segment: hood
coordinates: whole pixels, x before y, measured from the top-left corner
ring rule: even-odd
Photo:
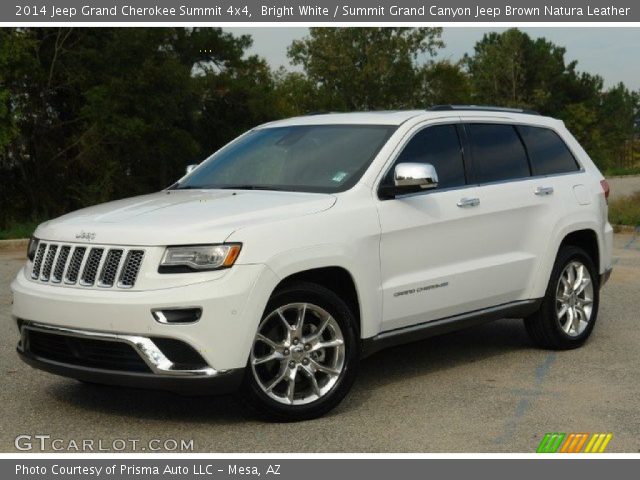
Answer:
[[[331,208],[337,199],[333,195],[293,192],[232,190],[168,190],[162,192],[115,201],[83,209],[44,223],[38,227],[34,236],[47,240],[116,245],[170,245],[223,242],[235,230],[249,225],[312,214]]]

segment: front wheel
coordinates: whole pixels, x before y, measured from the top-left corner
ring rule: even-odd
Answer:
[[[599,288],[597,272],[593,261],[585,251],[577,247],[569,246],[561,248],[559,252],[554,266],[544,299],[539,311],[524,320],[527,331],[534,342],[541,347],[559,350],[577,348],[585,342],[593,330],[597,318],[599,303]]]
[[[298,282],[275,293],[269,302],[254,338],[241,395],[243,400],[256,412],[272,420],[287,421],[299,421],[318,417],[335,407],[347,393],[355,379],[358,363],[358,344],[355,329],[355,318],[347,305],[333,292],[321,286],[306,282]]]

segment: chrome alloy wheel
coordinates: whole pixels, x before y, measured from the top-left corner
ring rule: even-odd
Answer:
[[[269,313],[261,323],[255,337],[250,357],[252,372],[257,383],[265,394],[279,403],[290,405],[308,404],[324,396],[335,386],[345,365],[345,345],[343,333],[337,321],[325,309],[310,303],[292,303],[280,307]]]
[[[593,307],[593,300],[594,288],[592,279],[586,266],[577,260],[572,260],[564,269],[561,275],[557,286],[556,295],[556,307],[557,317],[564,332],[571,337],[575,337],[581,334],[587,327],[592,315]]]

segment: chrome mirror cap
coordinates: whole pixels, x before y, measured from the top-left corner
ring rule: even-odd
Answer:
[[[436,188],[438,184],[438,178],[436,170],[433,165],[425,163],[401,163],[395,166],[394,175],[394,185],[401,188],[412,187],[416,187],[420,190],[424,190]]]

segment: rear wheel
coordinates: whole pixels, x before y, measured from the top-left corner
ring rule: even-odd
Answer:
[[[591,334],[597,318],[599,303],[599,288],[597,272],[593,261],[585,251],[577,247],[571,246],[561,247],[556,260],[542,305],[538,312],[525,319],[525,325],[528,333],[535,343],[541,347],[553,349],[569,349],[581,346]]]
[[[356,321],[347,305],[332,291],[313,283],[299,282],[275,293],[268,304],[255,336],[241,394],[243,399],[254,411],[270,419],[284,421],[294,421],[314,418],[322,415],[337,405],[347,393],[355,378],[358,362],[358,344],[354,326]]]

